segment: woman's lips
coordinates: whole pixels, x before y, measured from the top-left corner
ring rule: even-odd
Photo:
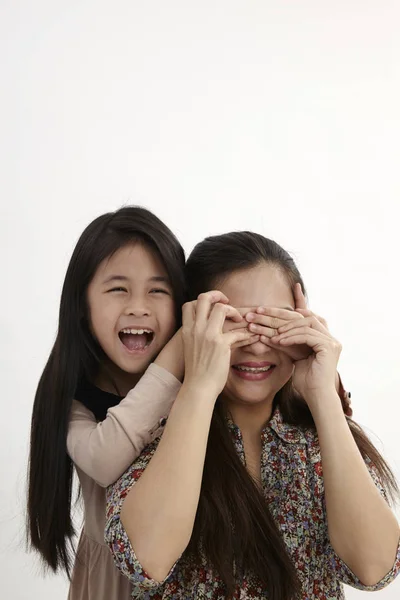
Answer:
[[[275,364],[268,362],[264,361],[262,362],[249,362],[234,364],[231,368],[235,375],[245,380],[250,381],[262,381],[268,379],[272,374],[276,366]]]

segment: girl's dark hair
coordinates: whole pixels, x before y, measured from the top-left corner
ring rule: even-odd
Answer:
[[[218,399],[214,410],[210,429],[200,496],[193,532],[186,553],[188,560],[200,561],[202,553],[219,574],[225,584],[227,597],[232,596],[244,573],[250,573],[256,576],[271,600],[288,600],[300,596],[300,583],[278,528],[272,516],[267,502],[242,463],[234,447],[222,402]],[[305,295],[305,287],[294,261],[288,253],[274,241],[252,232],[235,232],[207,238],[194,248],[186,264],[186,279],[190,299],[196,299],[199,294],[218,287],[225,277],[239,270],[253,267],[264,262],[274,266],[286,275],[291,286],[299,282]],[[290,381],[275,395],[274,408],[279,405],[284,421],[305,428],[316,428],[311,413],[304,399],[296,393]],[[378,471],[383,484],[392,500],[398,495],[399,491],[395,477],[387,463],[362,430],[352,419],[347,418],[348,425],[363,457],[369,457]]]
[[[40,553],[45,564],[55,571],[61,567],[70,575],[74,530],[71,517],[72,475],[72,462],[67,453],[66,442],[71,405],[79,381],[83,378],[91,379],[105,355],[89,331],[87,288],[101,262],[124,246],[139,241],[155,253],[164,266],[172,287],[176,311],[176,320],[178,327],[181,321],[181,308],[185,298],[184,269],[185,258],[183,248],[168,227],[151,212],[141,207],[128,206],[114,212],[102,215],[89,224],[77,242],[68,267],[61,295],[58,332],[54,345],[39,382],[34,402],[31,426],[30,454],[28,482],[27,531],[30,545]]]

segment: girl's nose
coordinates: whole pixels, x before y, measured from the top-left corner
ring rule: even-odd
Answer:
[[[144,299],[136,298],[138,299],[132,299],[127,305],[125,310],[125,314],[137,317],[151,316],[151,312],[149,307],[147,303]]]

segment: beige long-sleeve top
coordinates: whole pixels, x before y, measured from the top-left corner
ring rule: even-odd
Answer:
[[[121,600],[129,597],[129,581],[120,576],[113,563],[110,552],[104,542],[105,512],[105,488],[119,478],[122,474],[140,454],[145,447],[161,435],[163,428],[163,420],[168,414],[182,384],[169,372],[152,363],[138,383],[118,405],[109,409],[105,421],[98,422],[91,411],[78,401],[73,401],[67,439],[67,450],[75,465],[81,486],[84,505],[84,528],[79,542],[69,598],[74,600],[79,599],[92,600]]]

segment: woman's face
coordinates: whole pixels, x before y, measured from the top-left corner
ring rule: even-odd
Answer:
[[[261,403],[272,402],[275,395],[291,377],[293,370],[293,362],[284,352],[267,346],[259,341],[251,345],[233,349],[231,355],[231,367],[223,395],[225,399],[236,404],[247,405],[253,405]],[[269,306],[294,310],[294,299],[291,287],[285,275],[277,267],[263,263],[255,267],[238,271],[231,274],[216,287],[227,296],[231,305],[239,309],[242,315],[254,310],[259,306]],[[227,322],[224,329],[231,329],[244,326],[241,324]]]

